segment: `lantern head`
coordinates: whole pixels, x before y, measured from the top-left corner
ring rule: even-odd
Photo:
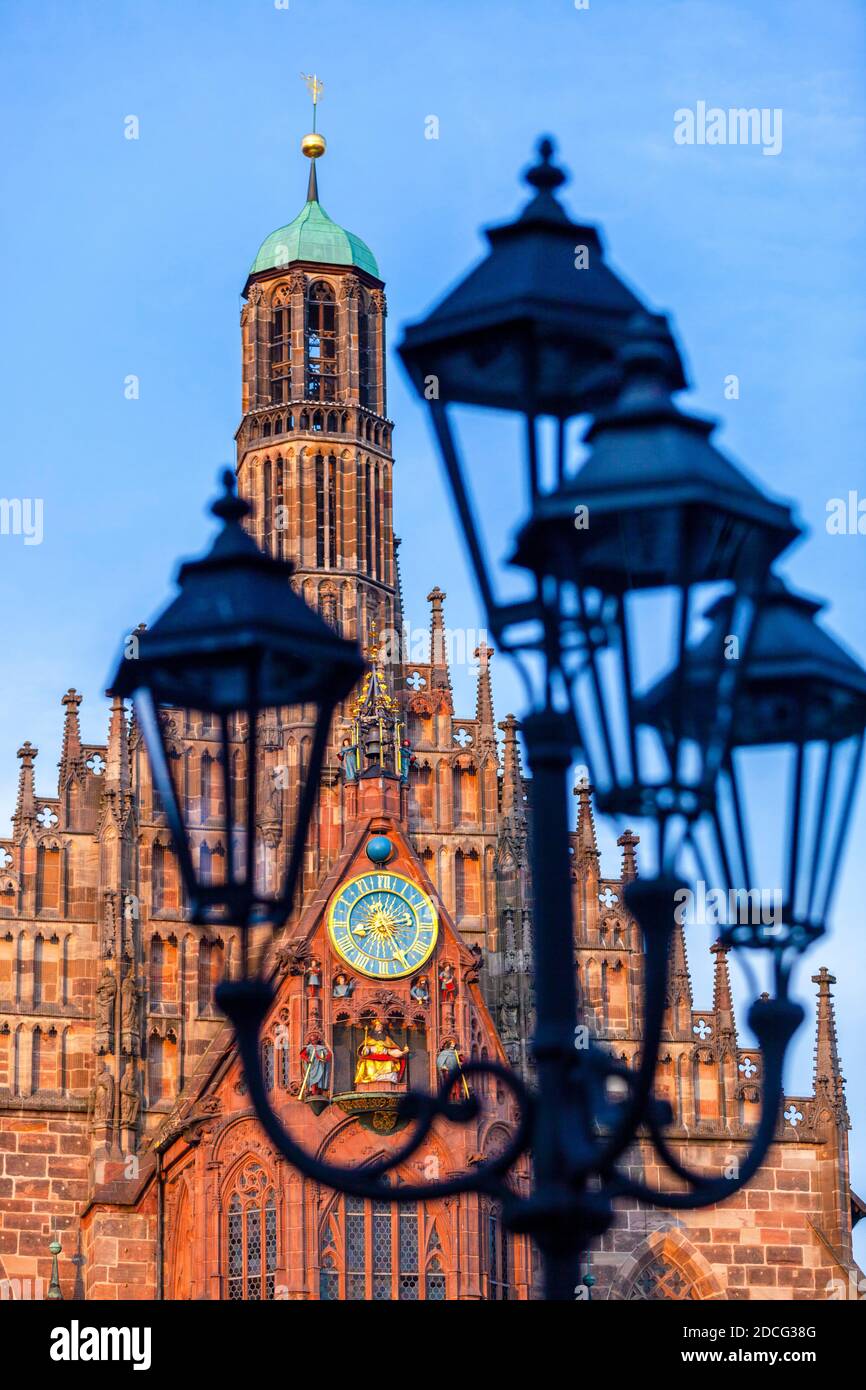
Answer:
[[[289,913],[297,868],[290,853],[283,891],[274,890],[275,869],[261,865],[259,797],[259,725],[273,712],[303,705],[315,709],[314,748],[298,807],[288,814],[295,826],[294,845],[303,847],[334,707],[349,693],[365,667],[356,644],[340,637],[291,589],[292,564],[263,553],[240,524],[251,508],[235,494],[234,474],[224,472],[224,494],[211,509],[223,524],[209,552],[201,559],[183,564],[178,575],[179,592],[151,627],[128,637],[110,689],[115,696],[133,696],[162,802],[175,843],[194,921],[206,921],[215,915],[243,926],[255,917],[283,918]],[[200,843],[205,826],[186,813],[192,800],[183,784],[178,739],[192,728],[214,740],[213,761],[220,765],[220,792],[207,808],[207,829],[214,836],[214,819],[221,820],[226,871],[217,884],[201,868]]]
[[[683,413],[671,398],[679,376],[668,345],[650,319],[633,321],[634,338],[620,353],[623,384],[616,403],[598,415],[585,435],[591,451],[581,467],[557,489],[537,499],[530,519],[519,533],[513,563],[558,582],[572,658],[569,672],[581,740],[600,809],[616,815],[693,818],[711,805],[715,776],[728,736],[737,665],[725,661],[725,646],[717,652],[711,710],[702,741],[685,741],[684,713],[675,701],[671,740],[662,745],[641,717],[640,697],[650,684],[667,675],[676,691],[688,689],[689,643],[709,599],[719,598],[728,645],[744,652],[770,562],[799,534],[788,507],[764,495],[711,441],[712,422]]]
[[[715,814],[695,831],[695,849],[706,865],[702,873],[718,872],[732,910],[720,936],[726,943],[800,950],[824,933],[850,822],[866,726],[866,670],[814,620],[824,605],[791,591],[777,575],[770,576],[734,701],[730,746],[721,766]],[[696,647],[689,662],[688,720],[690,732],[702,739],[709,721],[717,650],[724,637],[724,614],[710,609],[711,630]],[[663,681],[647,693],[640,713],[668,740],[674,699],[673,681]]]

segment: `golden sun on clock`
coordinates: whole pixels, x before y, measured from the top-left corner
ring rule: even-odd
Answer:
[[[438,917],[432,901],[426,893],[401,874],[378,869],[354,878],[345,883],[332,901],[328,918],[328,927],[331,943],[338,956],[353,969],[369,978],[396,979],[412,974],[429,959],[435,947],[438,934]]]

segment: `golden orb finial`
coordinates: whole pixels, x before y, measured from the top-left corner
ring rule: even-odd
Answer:
[[[326,152],[326,141],[323,135],[316,132],[312,132],[305,135],[301,141],[301,152],[310,159],[317,159]]]

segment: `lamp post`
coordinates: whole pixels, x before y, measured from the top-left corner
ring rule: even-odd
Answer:
[[[563,179],[544,140],[539,165],[527,175],[535,194],[517,221],[489,232],[490,254],[427,319],[408,330],[400,354],[430,413],[489,627],[523,673],[531,704],[522,726],[532,775],[531,853],[534,901],[535,1087],[498,1063],[464,1062],[465,1075],[493,1074],[512,1091],[519,1114],[510,1140],[495,1157],[441,1181],[392,1186],[388,1177],[420,1148],[438,1115],[459,1124],[480,1112],[476,1094],[455,1102],[449,1076],[435,1095],[415,1090],[402,1097],[398,1118],[413,1122],[407,1138],[372,1165],[357,1170],[322,1162],[295,1141],[271,1106],[261,1069],[260,1031],[275,998],[272,980],[248,971],[218,988],[217,1000],[234,1024],[251,1103],[276,1149],[307,1177],[348,1194],[379,1201],[429,1200],[474,1190],[500,1201],[508,1228],[529,1234],[542,1252],[546,1299],[574,1298],[583,1250],[612,1223],[614,1199],[629,1193],[661,1206],[689,1207],[722,1201],[746,1183],[763,1161],[775,1130],[786,1048],[804,1013],[787,995],[787,972],[778,972],[778,997],[758,1000],[748,1018],[766,1060],[760,1120],[737,1179],[689,1174],[666,1143],[670,1106],[654,1098],[681,851],[696,844],[700,827],[717,825],[717,793],[731,764],[735,724],[762,726],[764,691],[747,677],[762,651],[760,625],[770,564],[798,534],[787,506],[767,498],[708,441],[712,426],[683,414],[670,397],[685,384],[680,358],[664,318],[650,314],[606,265],[596,230],[570,221],[554,194]],[[227,475],[225,496],[213,508],[223,527],[208,557],[180,569],[181,594],[119,664],[113,692],[134,696],[180,858],[194,922],[230,921],[247,934],[261,920],[280,927],[292,904],[333,710],[361,673],[358,649],[334,635],[288,586],[292,567],[262,555],[240,525],[245,509]],[[641,1065],[631,1072],[593,1042],[579,1048],[568,846],[567,771],[577,751],[588,761],[604,812],[649,815],[657,824],[658,876],[629,883],[625,900],[644,932]],[[475,508],[448,411],[457,404],[520,411],[524,418],[527,515],[513,559],[531,578],[531,597],[515,604],[499,600],[475,520]],[[210,712],[221,721],[227,844],[235,843],[229,753],[242,741],[248,766],[242,857],[229,853],[225,882],[204,884],[195,866],[194,838],[173,773],[169,727],[179,708]],[[256,722],[260,709],[303,703],[317,707],[316,737],[282,888],[267,896],[255,879]],[[654,601],[653,622],[668,613],[669,655],[650,682],[636,660],[634,600]],[[687,1190],[661,1194],[634,1182],[620,1160],[643,1133]],[[575,474],[567,466],[569,422],[592,409],[591,455]],[[845,712],[853,731],[864,720],[861,688],[848,670]],[[527,1151],[532,1159],[532,1191],[517,1195],[506,1179]],[[543,466],[544,416],[553,420],[553,468]],[[702,642],[707,590],[717,598],[716,625]],[[800,717],[810,719],[816,685],[801,686]],[[576,508],[588,508],[589,527],[575,527]]]

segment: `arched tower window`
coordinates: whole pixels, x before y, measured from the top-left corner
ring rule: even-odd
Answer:
[[[325,491],[324,470],[325,466],[323,454],[319,453],[315,457],[315,485],[316,507],[316,563],[319,568],[323,567],[325,563]]]
[[[320,453],[315,456],[316,517],[316,563],[319,568],[337,566],[337,460],[333,453],[326,457]]]
[[[289,304],[282,304],[274,307],[270,327],[270,364],[271,386],[270,396],[272,404],[280,404],[290,401],[291,395],[291,317]]]
[[[318,280],[310,285],[307,293],[305,342],[306,390],[306,399],[326,402],[335,401],[337,393],[337,362],[336,307],[333,293],[327,284]]]
[[[365,507],[366,525],[365,529],[366,551],[366,573],[371,576],[375,576],[374,563],[374,558],[376,547],[376,537],[374,533],[374,521],[373,480],[371,462],[367,460],[364,467],[365,487]]]
[[[375,409],[375,339],[367,307],[363,300],[359,302],[358,315],[359,384],[359,397],[361,406]]]
[[[277,1209],[275,1192],[265,1171],[258,1163],[250,1162],[243,1167],[234,1184],[226,1206],[227,1299],[238,1301],[267,1301],[275,1298],[275,1274],[277,1263]]]

